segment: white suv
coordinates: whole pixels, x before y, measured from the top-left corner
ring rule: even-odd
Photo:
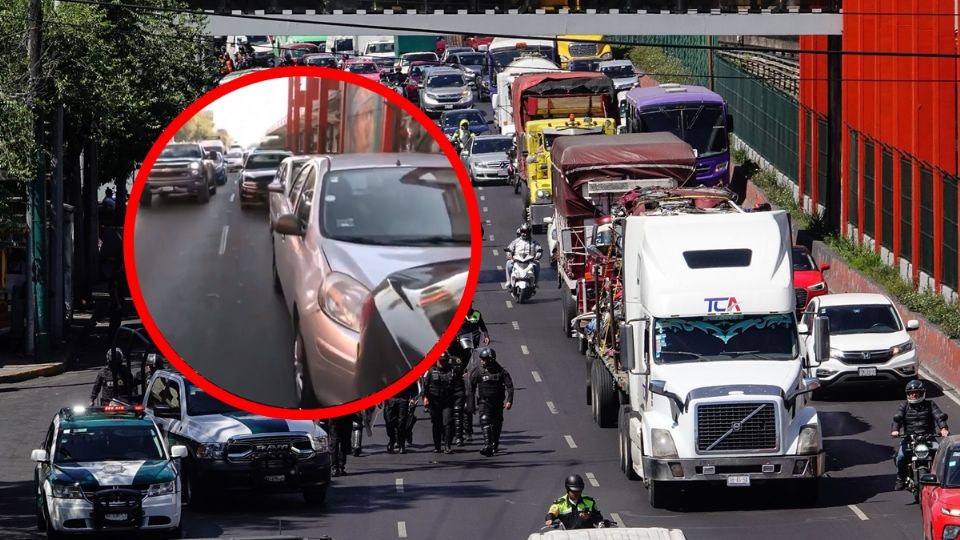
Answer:
[[[920,328],[917,320],[909,320],[904,324],[896,308],[888,298],[879,294],[846,293],[823,295],[812,300],[803,316],[803,322],[807,328],[813,328],[813,314],[828,317],[830,324],[830,358],[810,371],[820,380],[821,388],[843,382],[847,383],[904,382],[914,379],[918,373],[918,361],[914,343],[907,332]],[[811,333],[803,336],[808,358],[812,357],[815,344]]]

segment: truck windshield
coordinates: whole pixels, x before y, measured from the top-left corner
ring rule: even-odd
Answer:
[[[548,59],[554,58],[554,48],[547,46],[529,46],[524,49],[517,49],[515,48],[492,51],[489,53],[494,67],[501,70],[526,53],[537,53]]]
[[[366,54],[374,53],[394,53],[394,42],[375,42],[367,45]]]
[[[203,156],[199,145],[193,144],[185,145],[170,145],[164,148],[164,149],[159,156],[158,159],[187,159],[192,158],[199,159]]]
[[[728,147],[723,110],[720,106],[697,105],[693,106],[680,106],[660,107],[644,110],[639,113],[639,118],[642,132],[670,132],[691,145],[697,152],[698,157],[705,157],[726,152]]]
[[[187,414],[192,417],[197,416],[220,414],[235,412],[240,411],[237,408],[222,402],[212,397],[202,389],[184,379],[186,390],[186,396]]]
[[[820,307],[819,315],[829,318],[831,335],[876,333],[881,334],[897,332],[902,329],[899,319],[892,306],[879,304],[877,305],[849,305]]]
[[[434,53],[414,53],[412,54],[407,54],[402,57],[402,62],[409,64],[415,61],[438,61],[438,56]]]
[[[797,357],[798,347],[795,318],[792,313],[765,315],[727,315],[658,319],[654,326],[654,358],[657,363],[676,363],[706,361],[741,360],[790,360]]]
[[[63,427],[56,442],[57,447],[54,458],[54,463],[150,460],[165,460],[161,442],[152,426],[146,423],[138,423],[134,425],[89,425],[73,427]]]

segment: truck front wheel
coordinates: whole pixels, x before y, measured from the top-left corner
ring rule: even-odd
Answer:
[[[659,481],[649,480],[647,484],[648,499],[651,507],[658,509],[666,508],[669,503],[671,487],[667,482]]]
[[[621,405],[618,423],[621,455],[620,462],[621,468],[628,480],[634,481],[640,478],[634,470],[631,451],[632,447],[629,432],[629,413],[631,409],[629,405]]]
[[[571,333],[571,322],[576,316],[576,311],[577,307],[574,299],[572,293],[566,283],[561,283],[561,301],[562,317],[563,331],[565,336],[570,337]]]

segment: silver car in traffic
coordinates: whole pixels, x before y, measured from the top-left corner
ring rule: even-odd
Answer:
[[[482,135],[473,138],[469,146],[465,148],[461,156],[467,169],[472,183],[476,185],[482,182],[507,182],[509,177],[508,172],[509,158],[507,153],[513,145],[513,136],[507,135]]]
[[[373,291],[388,276],[402,270],[434,263],[470,259],[470,221],[464,194],[449,162],[442,154],[388,153],[380,154],[351,154],[311,157],[287,189],[273,183],[270,192],[282,195],[273,229],[273,269],[275,289],[282,294],[293,321],[295,338],[293,359],[300,408],[338,405],[362,397],[357,365],[359,336],[366,317],[363,307]]]
[[[424,112],[436,114],[449,110],[471,108],[474,103],[474,94],[469,83],[460,71],[448,68],[430,70],[419,88],[419,102]]]

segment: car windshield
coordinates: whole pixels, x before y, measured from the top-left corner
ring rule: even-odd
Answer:
[[[312,66],[331,67],[336,67],[337,63],[336,59],[332,57],[310,57],[312,58],[307,58],[303,61],[308,65]]]
[[[263,153],[261,154],[251,154],[247,159],[245,166],[246,169],[273,169],[277,168],[282,160],[289,156],[288,154],[274,153]]]
[[[720,106],[710,105],[697,105],[693,106],[678,106],[658,107],[642,111],[639,115],[641,123],[641,132],[671,132],[692,146],[697,152],[699,158],[722,153],[727,151],[728,144],[724,122],[723,110]]]
[[[464,65],[471,65],[475,66],[483,64],[484,56],[478,53],[474,53],[472,54],[459,54],[454,56],[454,60],[459,64]]]
[[[346,67],[350,72],[355,73],[367,74],[370,73],[378,73],[378,69],[375,63],[369,62],[371,63],[358,63],[350,64]]]
[[[870,333],[886,334],[896,332],[902,329],[899,319],[892,305],[870,305],[822,306],[819,311],[819,315],[828,317],[830,325],[830,335],[836,335]]]
[[[403,60],[404,62],[409,63],[416,61],[437,61],[438,59],[435,53],[417,53],[413,54],[410,54],[404,57]]]
[[[432,77],[427,80],[426,86],[435,88],[464,86],[464,81],[462,76],[457,74],[452,74],[448,75],[440,75]]]
[[[376,245],[412,245],[433,246],[445,244],[468,244],[470,240],[470,223],[465,200],[453,168],[384,167],[333,171],[328,173],[323,181],[320,215],[322,231],[325,237],[346,242]]]
[[[654,358],[657,363],[676,363],[706,361],[741,360],[788,360],[796,358],[798,349],[795,316],[790,314],[744,315],[739,314],[696,317],[657,319],[654,326]]]
[[[508,138],[491,138],[489,139],[476,139],[472,148],[472,153],[477,154],[502,152],[504,153],[508,152],[512,145],[512,140]]]
[[[817,268],[811,256],[806,251],[798,249],[793,249],[793,271],[805,271],[816,270]]]
[[[246,41],[250,44],[261,44],[270,42],[266,36],[248,36]]]
[[[485,120],[479,111],[462,111],[454,113],[448,113],[444,114],[444,127],[458,127],[461,120],[466,119],[471,125],[480,124],[485,124]]]
[[[951,449],[945,460],[943,478],[944,486],[950,488],[956,488],[960,487],[960,450]]]
[[[142,422],[120,421],[115,425],[95,425],[62,427],[56,442],[55,463],[95,462],[112,461],[157,460],[165,459],[162,443],[152,425]]]
[[[629,65],[617,65],[615,66],[609,66],[602,69],[602,73],[612,78],[626,78],[636,76],[633,66]]]
[[[375,43],[371,43],[367,45],[367,53],[390,53],[394,52],[394,42],[377,42]]]
[[[181,159],[194,158],[198,159],[202,157],[201,146],[194,144],[175,145],[167,145],[157,159]]]
[[[554,54],[554,48],[547,46],[529,46],[525,49],[508,49],[495,51],[491,51],[490,55],[493,61],[494,66],[501,69],[505,67],[525,53],[531,52],[540,54],[548,59],[552,58]]]
[[[242,158],[242,154],[243,155],[241,151],[231,151],[227,153],[226,157],[231,158]]]
[[[240,411],[237,408],[222,402],[211,396],[201,389],[185,379],[187,414],[192,417],[198,416],[220,414],[235,412]]]

